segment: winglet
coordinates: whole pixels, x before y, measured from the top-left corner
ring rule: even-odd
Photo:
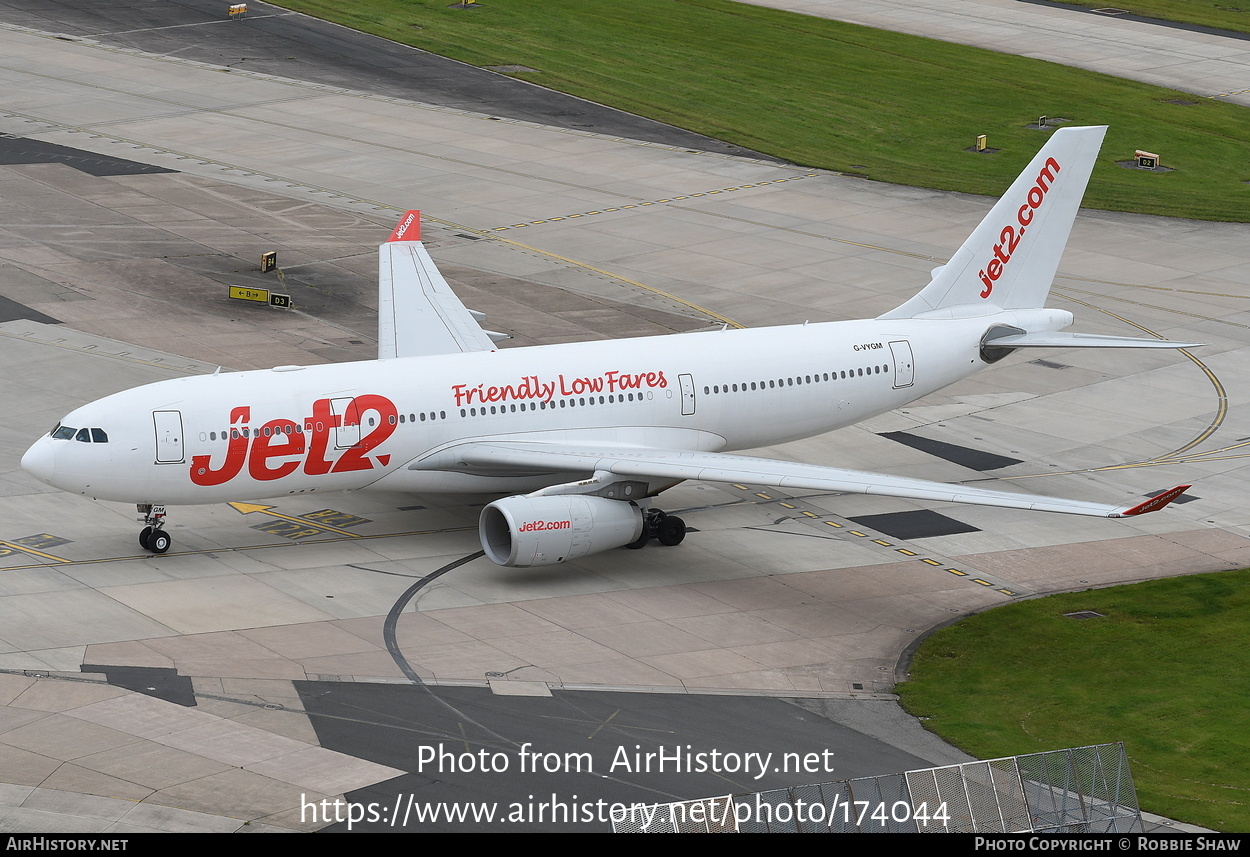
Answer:
[[[1168,505],[1189,489],[1192,485],[1181,485],[1164,492],[1120,513],[1118,517],[1134,516],[1160,510]]]
[[[378,359],[495,350],[494,342],[459,299],[439,271],[420,239],[420,211],[412,210],[406,212],[387,240],[379,246]]]
[[[390,235],[386,242],[415,241],[420,241],[420,210],[408,210]]]

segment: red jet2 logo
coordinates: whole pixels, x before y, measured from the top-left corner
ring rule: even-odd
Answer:
[[[1000,243],[993,247],[994,258],[977,273],[985,286],[979,297],[988,298],[992,292],[994,284],[1002,275],[1028,225],[1033,221],[1034,213],[1042,204],[1050,187],[1062,166],[1052,157],[1047,159],[1032,188],[1028,191],[1026,204],[1020,206],[1017,213],[1018,233],[1013,225],[1009,224],[1003,227],[1000,234]]]
[[[258,481],[271,481],[285,477],[300,468],[308,475],[372,470],[376,465],[366,454],[379,446],[396,430],[397,406],[381,395],[365,394],[346,401],[341,414],[334,414],[332,399],[319,399],[313,402],[311,417],[305,417],[303,427],[290,419],[273,419],[256,429],[250,428],[251,408],[246,406],[232,408],[230,416],[231,431],[224,462],[217,468],[211,467],[211,455],[193,455],[190,470],[190,479],[195,485],[212,486],[224,484],[240,474],[245,464],[251,477]],[[331,431],[347,430],[352,437],[359,431],[363,415],[375,412],[380,418],[367,435],[349,444],[337,443],[342,453],[335,458],[329,456]],[[389,463],[390,455],[377,455],[378,464],[384,467]]]
[[[517,527],[518,532],[542,531],[568,529],[571,528],[571,520],[565,520],[563,521],[552,521],[548,522],[540,521],[527,522]]]

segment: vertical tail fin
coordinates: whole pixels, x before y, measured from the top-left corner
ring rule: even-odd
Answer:
[[[1043,308],[1107,127],[1103,126],[1058,129],[946,265],[935,270],[932,280],[920,293],[880,318],[911,318],[938,311],[947,316],[978,315],[999,309]]]

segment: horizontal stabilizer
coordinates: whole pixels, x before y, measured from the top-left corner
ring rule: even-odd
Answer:
[[[1088,334],[1055,331],[1015,334],[989,339],[984,342],[986,346],[1009,348],[1034,347],[1057,347],[1062,348],[1079,347],[1102,348],[1154,348],[1177,349],[1200,347],[1206,343],[1185,342],[1157,339]]]

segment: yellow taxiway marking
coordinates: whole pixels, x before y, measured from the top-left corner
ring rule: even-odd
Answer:
[[[55,556],[14,542],[4,541],[0,541],[0,547],[7,548],[60,563],[69,563],[74,561],[68,559]]]
[[[1005,480],[1013,480],[1051,476],[1130,469],[1196,461],[1219,460],[1205,457],[1246,445],[1242,443],[1202,453],[1188,452],[1215,434],[1223,424],[1229,411],[1228,394],[1221,381],[1203,361],[1187,349],[1178,349],[1180,353],[1201,370],[1213,387],[1217,400],[1216,411],[1206,427],[1183,445],[1171,451],[1148,459],[1069,471],[1055,470],[1044,473],[1023,474],[1001,477]],[[1160,339],[1165,338],[1160,334],[1123,316],[1067,294],[1061,294],[1067,290],[1063,287],[1056,287],[1056,291],[1066,299],[1102,313]]]
[[[283,514],[271,511],[274,507],[265,505],[240,502],[230,502],[228,505],[243,514],[250,514],[256,512],[264,512],[273,517],[290,522],[324,531],[331,532],[353,538],[362,538],[361,534],[354,533],[312,520]]]

